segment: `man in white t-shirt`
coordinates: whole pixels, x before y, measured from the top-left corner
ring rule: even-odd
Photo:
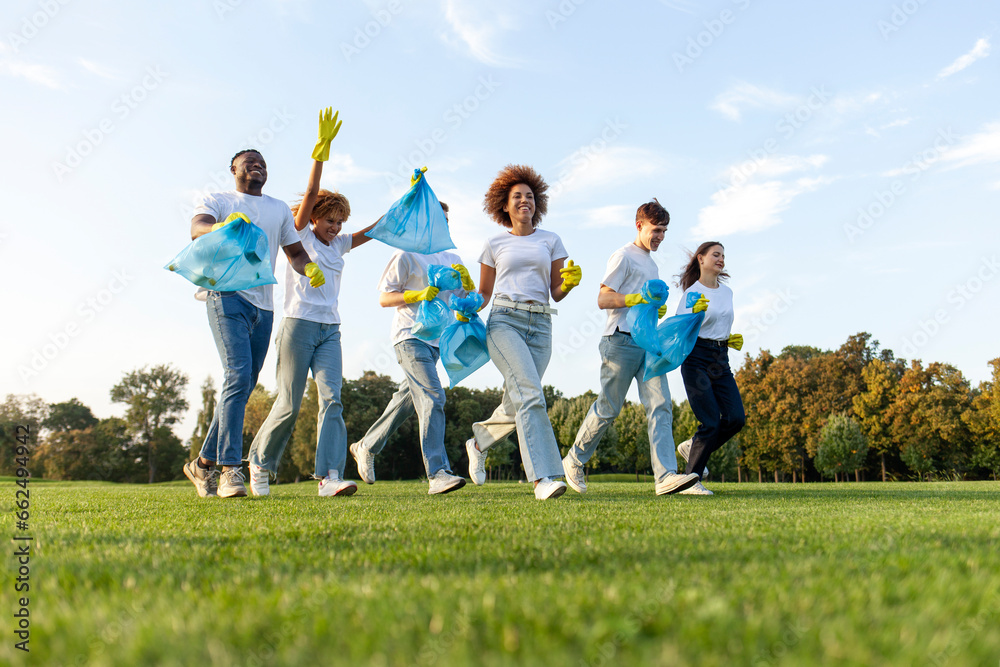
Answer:
[[[600,394],[589,410],[578,432],[573,446],[562,461],[567,483],[579,493],[585,493],[587,488],[583,467],[592,456],[605,432],[621,411],[627,392],[634,378],[637,382],[640,399],[646,411],[651,461],[655,478],[655,491],[657,495],[677,493],[695,484],[699,478],[694,474],[678,474],[672,431],[672,406],[666,374],[644,381],[645,351],[632,340],[627,321],[628,308],[645,302],[640,292],[647,280],[658,279],[658,269],[650,254],[658,249],[669,223],[669,213],[655,199],[638,208],[636,215],[637,234],[635,240],[612,254],[598,294],[598,306],[607,311],[607,322],[599,348],[602,361]],[[666,312],[665,304],[658,313],[661,318]]]
[[[379,282],[379,305],[396,308],[392,326],[392,338],[396,356],[405,376],[384,412],[369,429],[364,438],[350,446],[360,477],[368,484],[375,483],[374,458],[383,448],[387,440],[404,421],[416,412],[418,417],[421,449],[429,486],[429,494],[441,494],[459,489],[466,483],[463,478],[452,474],[444,442],[445,418],[445,392],[438,376],[439,340],[423,341],[411,333],[420,302],[441,298],[446,304],[453,291],[441,291],[427,283],[427,270],[430,265],[450,266],[458,271],[462,278],[461,296],[475,287],[459,256],[448,251],[427,255],[411,252],[398,251],[393,254]],[[442,206],[447,216],[448,206],[442,202]]]
[[[243,440],[242,433],[246,404],[254,388],[268,348],[273,319],[272,285],[265,285],[238,292],[207,292],[207,306],[209,323],[224,367],[225,379],[219,402],[199,457],[184,466],[185,475],[193,482],[200,497],[224,497],[247,496],[242,467]],[[206,195],[196,208],[191,225],[191,237],[195,239],[228,224],[246,224],[246,218],[261,229],[268,239],[271,267],[275,265],[279,245],[283,248],[290,264],[295,271],[310,278],[311,286],[318,287],[325,282],[322,272],[305,251],[295,230],[292,213],[286,203],[261,193],[267,178],[266,162],[258,151],[249,148],[233,156],[230,169],[235,179],[235,190]],[[220,477],[215,464],[222,468]]]

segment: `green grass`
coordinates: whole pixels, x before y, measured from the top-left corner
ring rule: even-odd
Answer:
[[[654,497],[650,485],[608,482],[594,486],[588,495],[537,503],[528,484],[498,483],[431,498],[419,482],[380,482],[349,498],[318,498],[314,483],[276,486],[270,498],[200,500],[187,482],[146,487],[64,482],[32,486],[31,531],[38,539],[31,565],[31,663],[71,665],[574,665],[997,665],[1000,660],[1000,484],[990,482],[918,484],[712,484],[716,497]],[[0,663],[24,663],[8,632],[15,603],[11,575],[3,591],[4,635]]]

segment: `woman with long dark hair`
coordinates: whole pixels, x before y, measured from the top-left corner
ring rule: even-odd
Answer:
[[[722,282],[730,277],[725,270],[725,251],[721,242],[703,242],[693,254],[679,277],[679,285],[683,293],[677,314],[706,311],[695,347],[680,367],[689,403],[699,425],[694,437],[678,445],[678,453],[687,461],[686,473],[697,473],[705,480],[708,474],[706,464],[711,454],[739,432],[745,424],[745,413],[741,397],[729,364],[728,348],[742,349],[743,335],[731,333],[734,316],[732,290]],[[680,493],[694,495],[714,495],[699,482]],[[712,304],[705,310],[705,302]]]

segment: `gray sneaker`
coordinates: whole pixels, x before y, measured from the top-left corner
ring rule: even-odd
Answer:
[[[374,470],[374,456],[369,450],[362,450],[362,442],[355,442],[349,448],[351,453],[356,462],[356,465],[360,478],[368,484],[374,484],[376,480]]]
[[[690,458],[690,452],[693,440],[689,439],[677,446],[677,453],[687,462]],[[701,476],[702,479],[707,479],[709,475],[709,470],[706,465],[703,473]]]
[[[197,460],[192,460],[183,466],[184,475],[195,485],[199,497],[217,497],[218,479],[218,471],[215,465],[205,470],[198,465]]]
[[[700,481],[695,483],[695,484],[684,490],[677,493],[680,495],[694,495],[711,496],[715,494],[703,486]]]
[[[223,470],[220,479],[217,493],[219,497],[243,497],[247,495],[247,490],[244,483],[245,479],[241,466],[223,466]]]
[[[576,492],[583,494],[587,492],[587,486],[583,467],[578,465],[568,456],[562,459],[562,464],[566,482]]]
[[[665,495],[683,492],[688,489],[699,483],[699,476],[695,473],[686,474],[668,473],[665,478],[655,485],[655,491],[656,495]]]

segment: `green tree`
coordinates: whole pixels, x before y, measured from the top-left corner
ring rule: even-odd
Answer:
[[[962,415],[962,420],[970,433],[973,445],[970,454],[970,464],[975,467],[987,470],[996,479],[1000,474],[1000,357],[989,362],[993,369],[991,380],[981,383],[975,392],[969,407]]]
[[[60,480],[89,480],[119,482],[135,481],[143,475],[142,467],[136,464],[132,440],[127,424],[123,419],[112,417],[81,429],[60,429],[50,432],[38,449],[37,459],[44,469],[46,478]]]
[[[13,475],[17,467],[15,460],[15,449],[19,442],[14,438],[24,435],[24,430],[18,431],[19,426],[28,427],[28,436],[29,458],[33,459],[40,442],[40,434],[48,412],[48,405],[36,395],[20,395],[8,394],[3,404],[0,404],[0,474]],[[37,476],[41,475],[41,470],[34,470],[33,462],[29,461],[28,470]]]
[[[860,427],[856,421],[844,413],[831,415],[822,430],[815,460],[816,467],[825,475],[837,477],[850,471],[856,471],[864,462],[868,448],[868,444]]]
[[[48,413],[42,425],[46,429],[53,431],[83,430],[98,423],[98,419],[93,414],[90,408],[76,398],[72,398],[68,401],[49,405]]]
[[[309,478],[315,473],[316,451],[318,435],[318,386],[311,376],[307,381],[307,385],[298,416],[287,446],[288,451],[279,464],[279,478]],[[286,462],[292,464],[286,470],[285,466]],[[349,452],[346,458],[351,458]],[[344,471],[338,471],[343,475]]]
[[[897,445],[892,433],[892,420],[891,407],[898,397],[900,374],[895,366],[878,357],[867,364],[862,372],[862,379],[864,383],[864,389],[852,398],[853,411],[868,442],[880,457],[882,482],[886,482],[886,455],[897,450]]]
[[[128,405],[125,418],[132,433],[146,447],[143,456],[148,469],[148,483],[157,482],[158,462],[172,461],[177,458],[174,452],[169,451],[179,439],[166,437],[159,429],[176,423],[189,405],[183,394],[188,381],[187,376],[166,364],[149,368],[145,367],[126,373],[121,381],[110,390],[112,402]],[[173,479],[177,473],[173,471],[163,471],[164,479]],[[159,451],[161,447],[168,450]]]
[[[672,431],[675,444],[679,444],[693,437],[697,430],[698,426],[698,421],[692,410],[688,400],[685,400],[679,404],[672,402]]]
[[[618,443],[614,462],[617,467],[635,472],[636,480],[640,479],[640,471],[648,470],[651,464],[649,450],[649,443],[645,410],[640,403],[626,401],[615,423],[618,435]]]

